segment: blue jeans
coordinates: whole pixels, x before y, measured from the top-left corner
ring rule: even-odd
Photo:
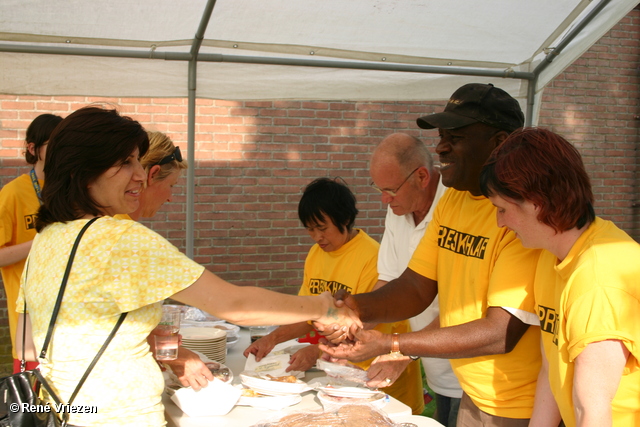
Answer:
[[[433,417],[440,423],[447,427],[456,427],[458,412],[461,399],[459,398],[454,398],[438,394],[434,392],[436,403],[436,410]]]

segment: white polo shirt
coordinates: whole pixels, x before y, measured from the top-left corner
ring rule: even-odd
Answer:
[[[432,217],[435,206],[446,189],[440,180],[431,209],[422,221],[416,225],[412,214],[400,216],[394,214],[390,207],[388,207],[385,223],[385,227],[378,258],[378,268],[379,280],[390,281],[400,276],[407,267],[414,251],[420,242]],[[438,394],[450,397],[462,398],[462,391],[448,359],[432,358],[423,357],[422,360],[429,387]],[[410,319],[411,328],[415,331],[422,329],[433,321],[439,314],[438,299],[437,295],[431,305],[420,314]]]

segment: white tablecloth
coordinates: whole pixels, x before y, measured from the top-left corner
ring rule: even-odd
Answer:
[[[309,391],[302,394],[302,402],[279,411],[264,410],[246,406],[235,406],[226,416],[202,417],[190,417],[185,414],[164,394],[163,403],[165,407],[165,415],[169,427],[249,427],[262,421],[276,419],[288,413],[300,411],[322,410],[322,406],[317,397],[315,391]],[[226,364],[234,374],[234,383],[240,383],[239,374],[243,371],[246,360],[242,354],[250,342],[248,329],[242,328],[240,332],[240,339],[227,353]],[[392,397],[389,403],[382,409],[392,418],[411,416],[411,408]],[[310,379],[325,375],[324,372],[308,372],[303,380],[308,382]],[[433,419],[425,418],[436,423],[427,425],[440,426]]]

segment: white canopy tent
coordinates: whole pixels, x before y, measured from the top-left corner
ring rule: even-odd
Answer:
[[[189,97],[188,160],[194,165],[195,98],[246,100],[251,99],[377,100],[446,100],[456,88],[470,81],[495,83],[517,98],[527,113],[527,124],[535,123],[542,89],[638,4],[638,0],[378,0],[113,0],[106,2],[91,0],[1,0],[0,5],[0,93],[22,95],[71,95],[121,97]],[[187,214],[187,255],[193,255],[193,196],[194,168],[188,171]]]

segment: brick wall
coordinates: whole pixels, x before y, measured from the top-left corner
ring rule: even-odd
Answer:
[[[401,131],[423,138],[430,147],[434,147],[436,132],[419,130],[414,123],[417,116],[440,111],[443,102],[359,102],[303,101],[243,102],[198,99],[196,127],[195,259],[232,283],[267,287],[294,294],[299,287],[304,258],[312,242],[297,220],[297,204],[304,186],[319,176],[342,177],[356,194],[360,211],[356,224],[379,240],[384,218],[384,209],[376,192],[369,188],[368,159],[373,148],[386,134]],[[638,190],[640,90],[640,10],[634,10],[595,45],[544,90],[540,124],[564,135],[580,149],[594,184],[597,214],[613,221],[640,241],[639,209],[640,195]],[[186,149],[187,99],[103,99],[79,97],[0,96],[0,183],[4,184],[27,169],[21,159],[25,129],[34,117],[47,111],[65,116],[75,109],[95,101],[110,102],[151,129],[168,133],[177,144]],[[145,223],[183,250],[185,245],[185,177],[175,189],[173,202],[164,206],[154,219]],[[6,318],[6,301],[0,299],[0,363],[10,355]]]

